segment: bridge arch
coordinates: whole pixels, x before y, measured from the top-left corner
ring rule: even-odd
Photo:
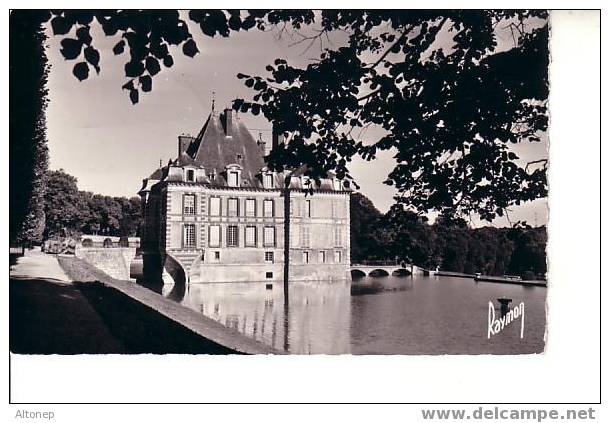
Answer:
[[[175,284],[181,284],[186,285],[188,279],[188,275],[187,271],[181,263],[175,258],[170,254],[165,254],[164,264],[163,265],[164,269],[169,275]],[[166,281],[166,283],[171,283],[170,281]]]
[[[388,271],[384,269],[380,268],[376,268],[378,269],[373,269],[373,270],[369,272],[369,276],[372,277],[386,277],[390,275]]]
[[[353,269],[352,268],[351,273],[352,278],[362,278],[367,276],[367,274],[363,271],[359,269]]]
[[[411,271],[409,269],[403,268],[399,268],[395,270],[392,273],[393,276],[403,277],[405,276],[409,276],[411,275]]]

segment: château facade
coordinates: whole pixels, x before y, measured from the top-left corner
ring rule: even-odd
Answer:
[[[180,279],[188,282],[283,281],[284,257],[284,186],[286,177],[290,175],[290,235],[289,246],[291,280],[323,280],[347,278],[350,264],[350,230],[349,189],[332,175],[318,182],[309,179],[302,170],[274,172],[267,168],[264,160],[266,143],[255,139],[231,109],[218,113],[213,111],[196,137],[182,135],[178,137],[178,157],[145,178],[140,192],[144,221],[141,231],[141,247],[146,277],[171,283]],[[280,136],[273,134],[273,144],[281,142]]]

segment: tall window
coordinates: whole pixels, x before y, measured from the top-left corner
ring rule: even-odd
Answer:
[[[196,245],[196,240],[195,236],[196,232],[194,224],[185,224],[184,227],[184,236],[183,241],[184,239],[183,245],[186,247],[195,247]]]
[[[301,227],[301,245],[304,247],[309,247],[310,245],[310,230],[309,226],[303,225]]]
[[[256,227],[254,226],[247,226],[245,229],[245,246],[248,247],[252,247],[256,246]]]
[[[273,179],[273,175],[271,174],[264,174],[263,177],[263,184],[264,188],[273,188],[274,186]]]
[[[341,263],[342,261],[342,252],[340,251],[335,251],[334,254],[334,259],[335,263]]]
[[[305,217],[311,217],[311,200],[306,200],[305,205]]]
[[[274,215],[274,204],[273,200],[264,200],[264,216],[267,217],[273,217]]]
[[[238,199],[236,198],[229,198],[228,201],[228,216],[238,216]]]
[[[195,195],[191,194],[187,194],[183,195],[183,214],[195,214]]]
[[[342,246],[342,227],[340,226],[335,226],[334,231],[334,240],[335,246]]]
[[[213,216],[219,216],[220,214],[220,210],[221,206],[220,205],[220,198],[218,197],[210,197],[210,215]]]
[[[309,263],[309,252],[307,251],[303,251],[302,254],[302,262],[305,263]]]
[[[209,246],[212,247],[219,247],[220,245],[220,226],[218,225],[210,225],[209,228]]]
[[[264,246],[274,246],[275,244],[275,227],[264,227],[264,231],[263,242]]]
[[[195,180],[195,171],[192,169],[187,169],[186,172],[186,181],[190,182],[194,182]]]
[[[254,217],[256,212],[255,213],[256,207],[256,203],[255,199],[246,199],[245,210],[245,215],[249,217]]]
[[[228,174],[228,182],[229,186],[234,187],[238,187],[239,185],[239,172],[235,171],[229,171]]]
[[[318,262],[321,263],[325,263],[325,251],[319,251],[318,254]]]
[[[238,245],[238,227],[233,225],[227,227],[227,246],[230,247],[237,247]]]

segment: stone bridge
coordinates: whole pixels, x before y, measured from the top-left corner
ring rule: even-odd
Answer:
[[[421,275],[428,274],[428,270],[422,268],[413,264],[390,261],[366,261],[361,263],[354,263],[350,266],[351,276],[354,277],[363,277],[367,276],[374,277],[380,277],[393,275],[398,276]]]

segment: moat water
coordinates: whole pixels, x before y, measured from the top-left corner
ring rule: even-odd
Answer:
[[[364,278],[352,281],[318,282],[290,282],[289,302],[285,305],[282,283],[251,282],[245,283],[216,283],[164,286],[160,293],[230,328],[275,348],[297,354],[523,354],[544,352],[546,288],[485,282],[476,282],[472,279],[452,277],[400,277],[390,276],[382,278]],[[523,301],[523,337],[521,337],[521,316],[493,335],[489,334],[490,312],[497,319],[502,318],[497,298],[511,298],[511,311]],[[492,311],[489,307],[490,300],[494,306]]]

